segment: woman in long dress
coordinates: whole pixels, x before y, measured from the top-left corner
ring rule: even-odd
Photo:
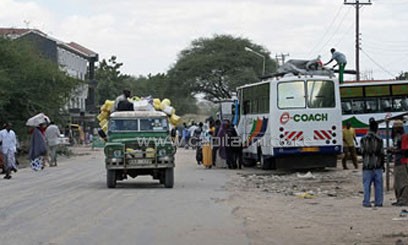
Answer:
[[[38,158],[42,158],[43,164],[44,167],[47,158],[45,157],[47,154],[47,147],[45,137],[45,131],[47,126],[46,123],[42,123],[37,127],[34,128],[32,134],[30,147],[29,152],[29,158],[32,162],[33,161]]]

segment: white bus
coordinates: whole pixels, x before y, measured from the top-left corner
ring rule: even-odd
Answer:
[[[240,116],[237,128],[240,135],[244,142],[243,157],[246,164],[254,164],[259,160],[264,169],[275,168],[297,169],[306,168],[313,168],[336,167],[337,155],[342,153],[342,122],[340,97],[338,81],[334,77],[310,75],[292,76],[287,75],[279,79],[274,77],[258,83],[245,85],[238,88],[238,95],[240,103]]]
[[[379,127],[379,135],[384,139],[386,138],[385,119],[403,117],[408,111],[408,81],[404,80],[388,80],[384,81],[374,81],[346,82],[340,85],[340,89],[342,108],[343,126],[349,121],[354,129],[355,128],[358,140],[368,132],[368,122],[371,117],[380,122]]]

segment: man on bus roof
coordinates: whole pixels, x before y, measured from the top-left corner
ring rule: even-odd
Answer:
[[[338,51],[337,52],[335,48],[333,48],[329,51],[331,51],[332,57],[328,62],[324,64],[325,66],[329,64],[334,60],[338,63],[332,67],[335,68],[338,64],[339,66],[339,82],[342,83],[344,82],[344,78],[343,78],[345,67],[347,63],[346,56],[342,53]]]

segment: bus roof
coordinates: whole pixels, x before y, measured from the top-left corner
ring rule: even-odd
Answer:
[[[243,89],[243,88],[255,86],[272,82],[282,82],[289,81],[308,80],[333,80],[334,79],[328,76],[314,75],[300,75],[296,76],[292,75],[294,76],[288,76],[277,78],[270,78],[259,82],[248,84],[247,84],[237,87],[237,90]]]
[[[340,84],[340,87],[345,87],[364,86],[372,86],[381,85],[400,84],[408,84],[408,80],[368,80],[366,81],[362,81],[358,82],[352,81],[346,81],[342,84]]]

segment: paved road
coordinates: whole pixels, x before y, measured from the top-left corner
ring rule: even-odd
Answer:
[[[98,150],[91,154],[64,160],[57,168],[47,168],[40,172],[34,172],[30,169],[22,169],[9,180],[0,179],[0,244],[12,245],[23,244],[170,244],[249,244],[242,222],[231,215],[232,209],[220,201],[229,197],[223,186],[232,172],[225,170],[208,170],[195,166],[193,151],[180,150],[177,154],[174,189],[165,189],[150,177],[140,177],[120,183],[116,189],[106,189],[106,173],[104,168],[102,151]]]

